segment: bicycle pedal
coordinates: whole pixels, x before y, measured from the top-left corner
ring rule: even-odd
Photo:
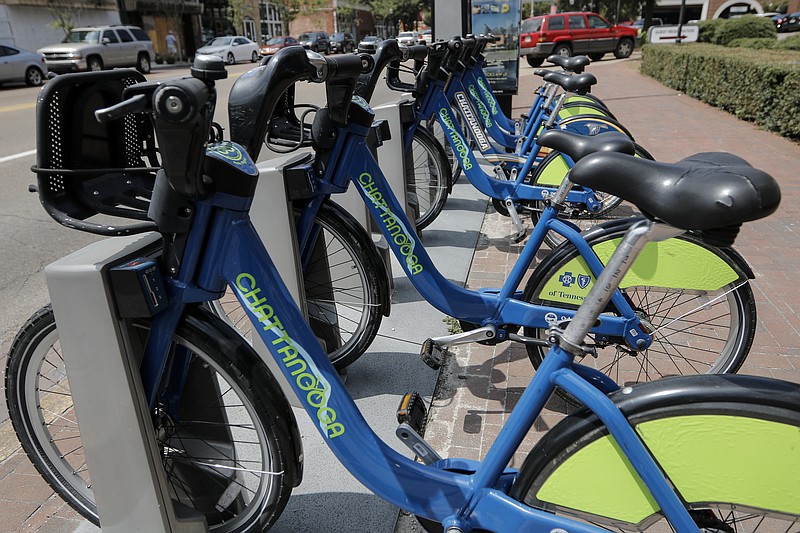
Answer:
[[[427,416],[427,409],[424,401],[420,395],[416,392],[406,393],[402,398],[397,411],[397,420],[399,424],[406,424],[412,428],[417,434],[422,434],[423,432]]]
[[[439,345],[429,337],[423,342],[420,353],[422,361],[429,367],[434,370],[438,370],[441,366],[444,360],[444,351],[443,347]]]

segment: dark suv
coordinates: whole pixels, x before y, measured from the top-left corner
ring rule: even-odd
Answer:
[[[330,36],[329,44],[331,53],[348,53],[354,51],[356,47],[355,41],[350,33],[335,33]]]
[[[520,56],[525,56],[530,66],[539,67],[547,56],[553,54],[568,56],[585,54],[594,61],[599,61],[606,53],[613,52],[616,58],[628,58],[633,51],[638,33],[636,29],[629,26],[613,25],[598,14],[586,12],[568,12],[534,17],[524,20],[521,27],[520,38]]]
[[[304,48],[320,53],[330,53],[329,38],[325,32],[319,31],[316,32],[308,32],[300,34],[298,40]]]

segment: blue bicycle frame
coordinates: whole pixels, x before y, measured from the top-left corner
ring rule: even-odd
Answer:
[[[507,496],[516,472],[505,467],[557,385],[588,405],[604,422],[672,524],[682,531],[696,531],[695,524],[624,416],[603,393],[583,380],[572,355],[554,346],[531,381],[484,460],[480,463],[461,459],[444,459],[427,467],[401,455],[380,440],[368,426],[288,292],[251,223],[248,212],[253,199],[220,193],[198,201],[180,272],[165,280],[170,298],[167,308],[155,316],[143,359],[143,382],[151,408],[160,396],[180,396],[180,379],[171,380],[167,390],[160,390],[170,340],[187,304],[218,298],[227,285],[233,288],[257,331],[330,448],[348,470],[379,497],[414,514],[452,526],[508,532],[561,529],[576,533],[600,532],[604,530],[528,507]],[[381,222],[388,220],[390,212],[400,225],[407,222],[389,194],[386,205],[376,201],[377,195],[389,192],[377,180],[373,191],[362,176],[379,172],[372,161],[360,167],[353,160],[345,164]],[[426,254],[418,255],[420,270],[409,274],[435,282],[442,280],[426,273],[429,266]],[[401,261],[408,273],[411,261]],[[180,375],[180,365],[169,374]],[[412,243],[410,250],[420,252]]]
[[[496,325],[511,324],[548,328],[546,316],[553,313],[565,320],[573,316],[574,312],[566,309],[531,304],[515,297],[524,275],[539,249],[548,231],[555,231],[574,244],[586,261],[595,279],[603,269],[603,265],[589,245],[572,224],[557,217],[555,209],[546,209],[505,283],[498,291],[473,291],[462,288],[452,283],[439,273],[419,239],[366,143],[368,128],[352,124],[340,130],[336,144],[329,158],[331,162],[319,184],[320,193],[308,200],[296,225],[302,264],[306,268],[313,254],[315,219],[321,205],[332,194],[344,192],[352,181],[355,185],[410,281],[425,299],[442,312],[468,322],[481,325]],[[603,315],[593,333],[624,338],[628,345],[638,350],[650,345],[652,338],[641,331],[639,320],[621,291],[615,291],[612,301],[621,316]],[[498,183],[492,186],[505,188],[504,194],[513,194],[514,182],[494,180]],[[313,171],[308,168],[309,177],[313,179]],[[598,372],[594,378],[601,379],[602,374]]]

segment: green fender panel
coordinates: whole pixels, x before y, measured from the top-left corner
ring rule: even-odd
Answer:
[[[593,105],[597,105],[597,102],[591,98],[585,96],[579,95],[572,95],[566,98],[565,105],[580,103],[587,103]]]
[[[574,116],[581,115],[608,116],[604,112],[593,107],[584,106],[578,105],[574,105],[576,106],[565,107],[560,110],[558,115],[559,119],[565,119]]]
[[[725,260],[709,250],[687,240],[674,238],[655,243],[648,243],[621,282],[620,288],[644,286],[705,291],[715,291],[737,280],[740,276]],[[595,280],[583,258],[579,256],[569,261],[546,282],[541,293],[537,296],[542,299],[571,304],[578,304],[584,300]],[[601,261],[605,264],[622,239],[612,239],[594,244],[593,249]]]
[[[569,169],[569,167],[565,159],[559,155],[559,156],[543,161],[536,170],[536,177],[534,178],[536,185],[558,187],[564,179]]]
[[[693,415],[648,421],[637,425],[636,430],[682,497],[687,502],[722,502],[792,514],[800,514],[800,429],[794,426],[764,420],[722,415]],[[539,500],[583,512],[636,524],[656,512],[658,508],[612,437],[605,436],[583,447],[560,464],[540,488],[536,496]]]

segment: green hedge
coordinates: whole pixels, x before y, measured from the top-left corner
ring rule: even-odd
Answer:
[[[777,50],[760,50],[741,48],[729,48],[702,43],[645,45],[642,49],[642,73],[688,95],[730,112],[742,119],[755,122],[759,126],[800,141],[800,52]]]
[[[771,20],[764,17],[748,16],[732,19],[725,19],[716,29],[712,43],[726,46],[734,40],[742,38],[775,38],[777,34],[775,27]]]

